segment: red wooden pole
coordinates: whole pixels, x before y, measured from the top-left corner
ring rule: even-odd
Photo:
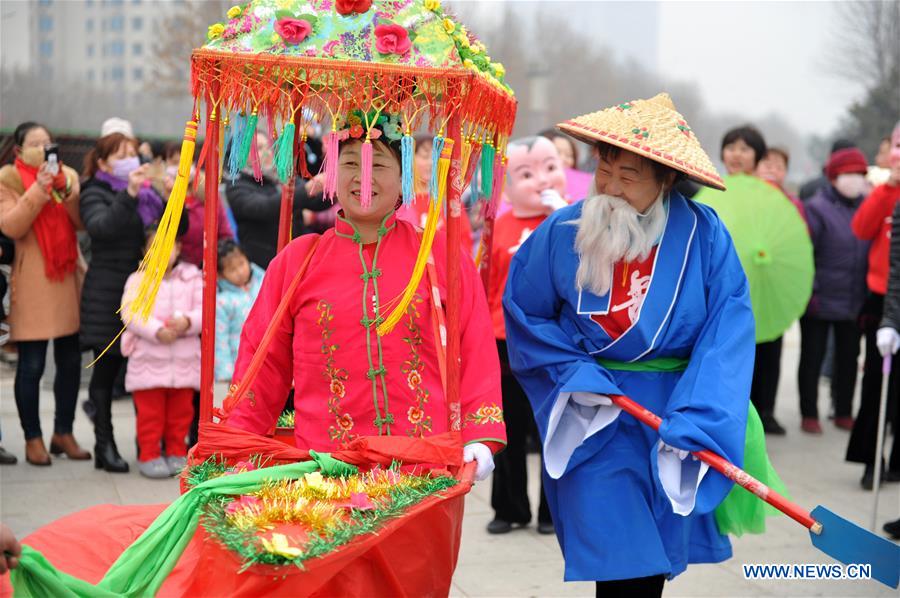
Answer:
[[[292,171],[289,181],[282,185],[282,193],[279,220],[277,247],[278,253],[291,241],[292,235],[292,223],[295,183],[296,177]]]
[[[479,271],[486,293],[488,292],[490,280],[491,259],[495,216],[485,217],[482,230],[481,243],[481,248],[482,252],[480,258]],[[500,184],[496,182],[493,184]]]
[[[723,475],[793,519],[816,534],[821,532],[822,526],[806,510],[782,496],[744,471],[720,456],[708,450],[692,452],[696,457]],[[660,417],[625,396],[610,396],[612,402],[637,419],[655,430],[659,429],[662,421]]]
[[[461,196],[462,192],[461,151],[462,142],[459,116],[455,115],[449,121],[449,137],[454,140],[447,184],[447,283],[448,289],[447,310],[447,396],[448,408],[451,418],[451,430],[460,430],[459,416],[460,412],[461,368],[460,352],[461,340],[460,311],[461,300],[460,263],[461,259],[460,236],[460,218],[462,213]]]
[[[212,103],[208,101],[206,142],[208,149],[206,154],[203,247],[203,285],[202,308],[200,413],[199,422],[211,422],[214,397],[215,323],[217,279],[217,257],[219,158],[219,115]]]

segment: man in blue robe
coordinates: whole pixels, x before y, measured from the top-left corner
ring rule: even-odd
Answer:
[[[546,492],[565,562],[565,580],[597,580],[597,595],[660,595],[665,581],[684,571],[688,563],[719,562],[731,557],[730,541],[717,530],[713,512],[733,484],[688,453],[708,448],[741,467],[754,353],[754,325],[747,282],[726,228],[711,209],[685,198],[672,187],[685,176],[714,188],[725,188],[706,154],[666,94],[651,99],[631,102],[561,123],[560,129],[597,147],[599,157],[594,196],[551,215],[524,243],[512,261],[503,302],[511,366],[531,401],[543,442]],[[658,433],[614,406],[609,396],[627,396],[663,418]]]

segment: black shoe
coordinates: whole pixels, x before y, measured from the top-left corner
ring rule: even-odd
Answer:
[[[7,451],[0,445],[0,465],[12,465],[16,464],[18,460],[15,455]]]
[[[866,464],[864,474],[860,480],[860,484],[863,489],[870,491],[874,488],[874,466],[870,464]],[[880,484],[888,483],[892,483],[900,481],[900,471],[890,470],[886,470],[883,463]]]
[[[891,483],[900,482],[900,471],[893,470],[890,470],[883,472],[882,481],[886,483]]]
[[[883,529],[889,536],[896,540],[900,539],[900,518],[891,522],[884,524]]]
[[[104,470],[111,473],[129,473],[129,464],[119,455],[115,442],[111,440],[103,444],[99,443],[95,445],[94,450],[95,460],[95,468]]]
[[[773,416],[761,417],[761,420],[765,434],[772,435],[782,436],[786,435],[786,430],[777,422]]]
[[[494,519],[487,525],[486,529],[489,534],[504,534],[509,533],[512,529],[512,523],[498,519]]]
[[[874,484],[874,466],[871,464],[866,464],[865,467],[864,474],[860,480],[860,484],[863,489],[869,491],[873,490]]]
[[[538,533],[544,535],[550,535],[555,533],[555,528],[553,522],[539,522],[537,529]]]
[[[128,464],[119,454],[114,440],[111,416],[111,397],[109,392],[95,391],[90,398],[96,409],[94,423],[95,440],[94,455],[95,468],[104,470],[111,473],[126,473],[130,470]]]

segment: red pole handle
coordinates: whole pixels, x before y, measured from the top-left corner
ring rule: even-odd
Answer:
[[[292,232],[293,210],[295,186],[295,174],[292,172],[288,181],[282,185],[282,194],[280,207],[277,246],[277,252],[280,252],[292,239]]]
[[[715,470],[793,519],[816,534],[820,534],[823,526],[813,518],[810,513],[773,490],[744,471],[720,456],[708,450],[691,452],[698,459],[706,463]],[[657,431],[662,422],[660,417],[625,396],[609,396],[613,403],[627,413]]]

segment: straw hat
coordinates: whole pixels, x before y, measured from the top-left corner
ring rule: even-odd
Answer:
[[[725,186],[721,177],[683,117],[676,109],[668,94],[662,92],[649,100],[636,100],[568,120],[557,125],[560,130],[586,143],[593,144],[600,141],[617,146],[680,171],[699,183],[717,189],[724,190]]]

